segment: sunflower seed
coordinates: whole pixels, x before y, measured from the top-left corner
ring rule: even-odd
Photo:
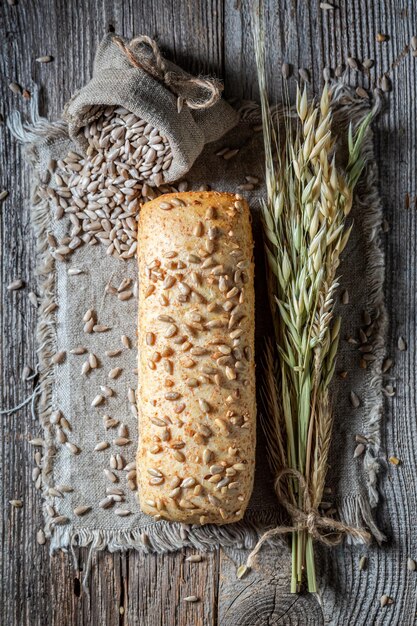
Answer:
[[[122,335],[121,337],[121,341],[124,347],[125,347],[128,349],[132,348],[131,347],[131,343],[129,337],[125,335]]]
[[[410,558],[408,558],[407,561],[407,569],[410,571],[415,571],[416,569],[416,563],[414,559]]]
[[[114,505],[114,501],[115,502],[111,497],[107,496],[107,497],[100,501],[98,505],[100,508],[105,509],[109,508]]]
[[[114,349],[116,350],[105,351],[105,354],[106,356],[111,358],[119,356],[121,353],[122,352],[121,349]]]
[[[107,469],[105,469],[103,470],[106,477],[109,480],[114,483],[118,482],[118,478],[115,473]]]
[[[63,525],[67,524],[70,521],[68,517],[61,515],[54,517],[51,523],[54,525]]]
[[[71,453],[75,455],[79,453],[80,452],[80,448],[76,445],[67,441],[65,444],[65,445],[69,450]]]
[[[403,351],[407,350],[407,345],[405,339],[401,336],[399,336],[397,344],[398,350]]]
[[[350,397],[350,402],[353,408],[357,408],[359,407],[361,403],[359,398],[355,392],[351,390],[350,394],[349,399]]]
[[[36,294],[37,293],[31,292],[28,293],[28,298],[30,302],[34,307],[38,307],[38,298]]]
[[[21,289],[24,285],[24,283],[22,279],[18,278],[8,284],[7,289],[9,291],[15,291]]]
[[[390,78],[385,74],[381,77],[380,86],[383,92],[390,92],[392,89],[392,84]]]
[[[51,362],[54,364],[60,364],[64,361],[66,356],[66,352],[64,351],[60,351],[53,355],[52,359],[51,357]]]
[[[367,557],[363,555],[360,559],[359,562],[359,570],[361,571],[367,568],[367,561],[368,561]]]
[[[356,59],[353,57],[348,57],[347,60],[347,62],[350,68],[357,71],[359,70],[359,65],[357,59]]]
[[[36,62],[46,64],[44,63],[49,63],[53,61],[53,57],[50,55],[45,55],[36,58]]]
[[[69,354],[80,355],[84,354],[87,352],[87,348],[83,347],[85,346],[80,346],[75,348],[74,348],[69,351],[71,353]]]
[[[105,399],[103,395],[99,394],[95,396],[91,404],[92,407],[96,407],[104,402]]]
[[[356,447],[354,451],[354,458],[356,458],[362,455],[365,451],[365,446],[363,443],[359,443]]]
[[[310,81],[310,74],[308,70],[304,68],[299,68],[298,72],[300,77],[304,82],[309,83]]]
[[[393,360],[390,358],[386,358],[383,362],[381,370],[383,374],[384,373],[388,372],[391,368],[393,364]]]
[[[114,445],[119,446],[125,446],[130,444],[131,442],[131,440],[125,437],[118,437],[113,441]]]
[[[102,451],[108,448],[110,445],[108,442],[104,441],[102,441],[95,446],[94,451]]]
[[[197,563],[202,561],[203,559],[201,555],[199,554],[194,554],[185,558],[185,560],[186,562]]]
[[[18,83],[14,82],[10,82],[9,85],[9,89],[16,95],[20,94],[22,92],[22,88]]]
[[[78,506],[73,511],[76,516],[82,516],[89,512],[89,510],[90,512],[92,507],[88,506]]]
[[[121,367],[118,367],[111,369],[108,375],[109,378],[111,379],[115,379],[119,377],[122,371],[122,369]]]
[[[11,499],[13,500],[9,500],[9,502],[13,508],[21,508],[23,507],[23,503],[22,500],[18,499]]]

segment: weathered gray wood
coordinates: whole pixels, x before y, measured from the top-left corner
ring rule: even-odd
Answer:
[[[235,565],[228,555],[208,554],[200,565],[184,564],[184,554],[147,557],[136,553],[96,555],[88,595],[82,594],[67,556],[60,554],[50,559],[46,548],[36,545],[35,534],[41,524],[40,501],[31,481],[33,452],[26,441],[39,432],[27,409],[1,419],[2,540],[3,558],[0,562],[2,623],[13,626],[56,624],[203,624],[341,624],[413,624],[417,608],[415,574],[406,571],[407,556],[417,557],[417,534],[414,529],[417,504],[415,441],[417,437],[416,407],[415,292],[416,213],[403,208],[405,193],[416,196],[416,96],[417,60],[408,57],[395,73],[388,111],[379,119],[376,146],[381,172],[381,190],[391,229],[387,236],[387,302],[391,319],[390,345],[397,364],[391,375],[397,387],[397,397],[387,401],[384,450],[403,459],[399,467],[388,465],[380,483],[384,501],[379,514],[381,526],[391,540],[387,547],[369,549],[369,569],[358,572],[359,549],[342,548],[322,554],[320,561],[324,592],[319,603],[312,597],[295,598],[288,594],[288,557],[278,555],[271,549],[260,556],[259,569],[241,581],[235,579]],[[141,32],[156,36],[169,55],[191,71],[213,72],[225,78],[227,96],[251,98],[257,94],[249,16],[252,3],[248,0],[151,1],[115,3],[109,0],[22,2],[15,7],[3,2],[0,9],[0,64],[1,114],[6,115],[15,107],[26,110],[27,104],[8,90],[7,83],[12,79],[31,89],[32,80],[42,86],[42,110],[51,117],[56,116],[71,93],[85,82],[90,74],[96,43],[109,26],[129,37]],[[279,71],[282,60],[310,70],[315,88],[320,84],[323,66],[333,67],[345,61],[347,55],[375,58],[380,71],[385,70],[416,30],[414,0],[404,0],[400,7],[396,1],[340,0],[335,12],[319,10],[318,3],[264,1],[267,8],[271,92],[276,98],[280,91]],[[34,252],[29,223],[29,173],[19,149],[4,127],[0,127],[0,188],[8,188],[12,194],[0,207],[2,251],[0,271],[2,279],[2,407],[16,405],[33,387],[19,378],[24,362],[35,363],[33,334],[36,313],[27,300],[27,292],[34,287],[33,264]],[[4,288],[15,276],[22,276],[30,287],[10,295]],[[47,66],[34,63],[35,56],[51,52],[56,60]],[[203,599],[197,605],[185,606],[181,599],[192,592]],[[407,337],[408,351],[394,351],[399,333]],[[383,592],[391,596],[395,603],[382,609],[378,601]],[[8,500],[21,497],[25,508],[11,511]],[[391,41],[381,44],[375,41],[376,32],[389,33]],[[369,79],[351,75],[350,79],[369,85]],[[81,552],[81,563],[85,564],[86,552]]]

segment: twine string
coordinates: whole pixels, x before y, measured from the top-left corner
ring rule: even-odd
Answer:
[[[125,43],[120,37],[114,37],[113,41],[127,57],[132,66],[142,69],[164,85],[185,104],[191,109],[206,109],[212,106],[220,99],[223,88],[222,84],[217,79],[190,76],[184,73],[167,70],[166,64],[157,42],[144,34],[131,40],[129,44]]]
[[[249,555],[246,564],[249,569],[252,565],[263,544],[273,538],[297,531],[306,531],[318,542],[327,546],[334,546],[339,544],[346,535],[359,539],[365,543],[369,543],[371,538],[370,533],[364,529],[348,525],[329,517],[321,515],[317,509],[312,504],[311,494],[304,476],[298,470],[287,468],[278,473],[275,482],[275,491],[280,502],[290,515],[293,526],[279,526],[265,532]],[[298,507],[290,501],[282,486],[283,477],[294,477],[298,482],[302,504]]]

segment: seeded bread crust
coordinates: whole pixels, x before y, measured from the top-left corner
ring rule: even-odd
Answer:
[[[141,210],[138,233],[139,285],[139,318],[138,322],[139,372],[138,404],[139,422],[139,443],[137,457],[139,499],[142,511],[159,519],[201,524],[227,524],[242,518],[252,491],[254,474],[256,423],[254,345],[254,279],[253,244],[248,204],[238,195],[214,192],[186,192],[165,195],[145,204]]]

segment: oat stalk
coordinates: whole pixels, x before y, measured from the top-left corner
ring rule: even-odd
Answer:
[[[365,117],[357,129],[349,128],[348,144],[349,160],[343,172],[336,165],[336,139],[332,129],[332,95],[326,83],[319,102],[309,102],[306,90],[297,89],[295,117],[287,99],[281,127],[274,124],[268,102],[265,68],[265,44],[262,30],[258,29],[255,35],[256,58],[261,102],[265,155],[266,197],[262,203],[265,249],[268,267],[268,282],[276,345],[268,344],[265,358],[266,374],[263,392],[267,413],[264,423],[272,468],[276,475],[284,468],[295,469],[304,476],[312,499],[312,506],[316,511],[322,500],[333,419],[329,390],[335,367],[340,331],[340,319],[334,317],[335,296],[338,288],[338,271],[341,255],[347,244],[352,226],[347,225],[347,218],[351,210],[354,188],[365,165],[362,149],[363,141],[371,120],[371,114]],[[293,532],[292,547],[293,564],[291,588],[294,593],[299,590],[306,570],[309,591],[316,591],[312,536],[304,529]],[[296,479],[287,479],[286,491],[290,502],[301,507],[301,498]]]

